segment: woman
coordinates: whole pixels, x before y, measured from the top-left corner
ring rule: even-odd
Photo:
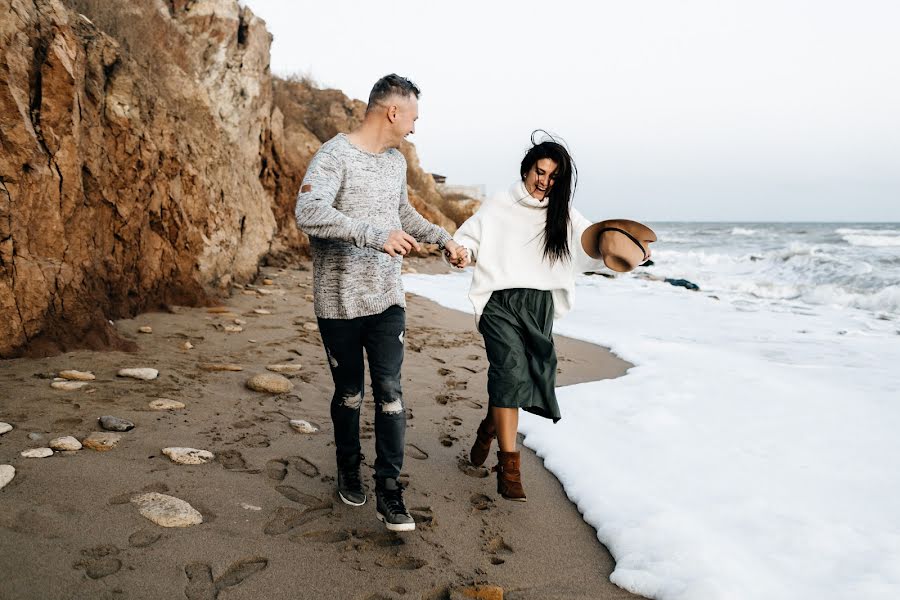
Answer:
[[[571,309],[576,273],[600,268],[604,263],[597,259],[597,227],[586,233],[591,223],[571,206],[577,176],[575,166],[566,148],[553,140],[535,143],[533,135],[532,145],[520,164],[520,179],[507,191],[493,197],[457,230],[454,240],[469,251],[455,265],[462,268],[474,260],[475,269],[469,294],[484,341],[489,364],[488,381],[489,409],[479,428],[469,456],[473,465],[482,465],[487,458],[494,437],[498,437],[498,493],[507,499],[521,501],[526,499],[520,475],[520,457],[516,444],[519,408],[558,421],[561,417],[555,393],[557,361],[552,335],[553,319],[561,317]]]

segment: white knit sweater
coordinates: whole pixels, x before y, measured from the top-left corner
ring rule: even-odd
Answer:
[[[498,193],[485,202],[480,209],[457,230],[453,240],[468,249],[470,258],[476,262],[469,295],[478,320],[493,291],[516,288],[526,288],[551,291],[555,307],[554,318],[561,318],[571,309],[576,275],[581,272],[604,268],[603,261],[591,259],[584,251],[581,244],[581,235],[591,223],[574,208],[570,209],[570,226],[569,248],[572,258],[551,264],[543,255],[543,233],[546,219],[545,202],[533,198],[520,180],[504,192]]]

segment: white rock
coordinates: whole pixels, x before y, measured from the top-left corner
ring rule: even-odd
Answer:
[[[296,432],[308,434],[311,433],[316,433],[319,429],[313,425],[306,420],[296,419],[290,420],[290,425]]]
[[[71,436],[65,436],[63,437],[59,437],[52,440],[48,444],[51,449],[58,451],[76,451],[82,449],[82,444],[75,438]]]
[[[286,378],[280,375],[270,374],[261,374],[251,377],[246,383],[247,387],[255,391],[274,393],[278,394],[288,392],[294,387],[292,382]]]
[[[9,424],[4,422],[0,422],[0,435],[4,434],[13,429],[12,425]]]
[[[144,380],[152,380],[157,378],[159,374],[158,370],[150,368],[126,368],[118,370],[118,376]]]
[[[311,294],[306,294],[304,297],[305,300],[309,302],[313,302],[314,300],[314,296]]]
[[[243,328],[239,326],[235,325],[225,325],[223,329],[224,329],[225,332],[234,333],[238,333],[243,331]]]
[[[181,402],[174,400],[163,398],[153,400],[149,403],[149,407],[154,410],[177,410],[185,408],[185,404]]]
[[[254,291],[260,295],[272,295],[274,292],[274,290],[262,289],[258,289]]]
[[[90,372],[84,372],[76,370],[64,370],[59,373],[59,377],[63,379],[69,380],[86,381],[91,381],[95,380],[95,375]]]
[[[303,365],[299,364],[273,364],[266,367],[267,370],[277,373],[296,373],[300,371]]]
[[[188,503],[180,499],[163,494],[155,493],[145,493],[133,497],[131,501],[137,508],[141,515],[158,525],[164,527],[186,527],[203,523],[202,515]]]
[[[15,474],[15,468],[10,465],[0,465],[0,490],[6,485],[14,478]]]
[[[122,436],[116,433],[104,432],[94,432],[82,440],[83,446],[101,452],[108,451],[115,447],[121,439]]]
[[[62,381],[54,381],[50,384],[52,388],[66,391],[71,391],[80,389],[88,385],[88,382],[84,381],[72,381],[64,380]]]
[[[243,325],[247,324],[247,321],[239,318],[236,318],[232,321],[237,325]]]
[[[273,313],[269,310],[265,309],[255,309],[252,311],[256,314],[261,315],[270,315]]]
[[[53,449],[46,447],[48,448],[38,448],[26,450],[20,453],[22,457],[27,458],[43,458],[48,457],[53,455]]]
[[[303,329],[307,330],[308,331],[318,331],[318,325],[315,323],[309,322],[307,322],[303,324]]]
[[[241,507],[247,510],[257,511],[261,511],[263,509],[260,507],[256,506],[246,503],[241,503]],[[3,486],[1,485],[0,485],[1,488]]]
[[[190,341],[186,341],[182,346],[184,350],[189,350],[194,348],[194,346]]]
[[[213,460],[214,455],[209,451],[185,447],[169,447],[162,449],[162,452],[174,462],[181,464],[193,465],[198,464],[203,464]]]
[[[153,330],[151,326],[141,326],[143,327],[139,327],[138,332],[148,334],[152,334]]]

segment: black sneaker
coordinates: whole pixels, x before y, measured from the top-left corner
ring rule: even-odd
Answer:
[[[384,523],[387,529],[391,531],[411,531],[415,529],[415,522],[408,512],[404,504],[402,496],[403,486],[395,479],[387,478],[380,484],[376,486],[376,510],[377,518]]]
[[[362,484],[359,465],[344,469],[338,468],[337,480],[338,494],[341,500],[346,504],[352,506],[363,506],[366,502],[367,496]]]

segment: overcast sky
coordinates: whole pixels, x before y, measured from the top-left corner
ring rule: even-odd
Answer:
[[[900,2],[889,0],[714,0],[524,1],[382,2],[347,0],[301,3],[278,0],[244,0],[274,34],[270,64],[275,75],[303,74],[364,101],[376,79],[392,71],[410,78],[422,88],[417,133],[412,137],[425,170],[448,175],[448,183],[483,184],[492,192],[513,182],[533,129],[543,128],[565,139],[580,171],[575,204],[591,218],[627,217],[644,220],[801,221],[900,221]]]

